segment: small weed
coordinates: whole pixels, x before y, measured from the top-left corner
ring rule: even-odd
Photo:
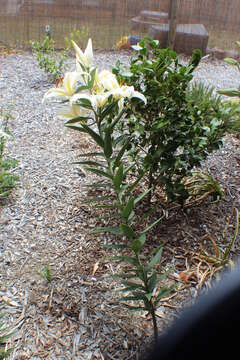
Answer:
[[[8,197],[11,191],[15,186],[18,179],[17,175],[12,174],[10,170],[16,167],[19,161],[10,158],[5,155],[6,146],[7,142],[10,137],[9,125],[9,121],[13,119],[9,112],[5,112],[2,110],[0,114],[0,201]]]
[[[6,359],[10,354],[12,351],[12,349],[5,350],[5,347],[7,343],[9,338],[13,335],[13,333],[12,329],[11,329],[5,325],[5,324],[4,320],[3,322],[4,314],[0,314],[0,353],[0,360]]]
[[[49,264],[48,264],[43,267],[44,268],[39,271],[40,275],[43,279],[47,280],[48,283],[51,283],[53,278],[52,277],[52,272]]]

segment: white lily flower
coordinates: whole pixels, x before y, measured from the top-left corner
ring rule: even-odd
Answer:
[[[44,95],[43,102],[48,98],[57,97],[62,97],[70,99],[73,95],[74,95],[77,88],[77,84],[82,78],[82,73],[76,72],[67,72],[65,75],[60,87],[53,88],[47,91],[48,92]]]
[[[131,99],[133,98],[137,98],[144,102],[145,105],[147,103],[146,99],[144,95],[137,91],[135,91],[133,86],[122,86],[117,88],[116,88],[111,91],[110,91],[112,95],[115,100],[120,100],[123,98]]]
[[[115,75],[109,71],[107,70],[102,70],[98,76],[98,81],[101,87],[105,90],[106,90],[110,91],[114,89],[119,88],[120,85],[119,84]]]
[[[76,62],[77,70],[78,72],[81,68],[79,64],[79,61],[84,67],[91,68],[91,66],[93,61],[93,57],[92,40],[90,39],[89,38],[87,46],[84,52],[83,54],[83,52],[73,40],[72,42],[76,55]]]
[[[103,108],[106,103],[108,99],[108,98],[111,94],[107,92],[100,94],[91,94],[93,95],[85,94],[76,94],[72,97],[71,102],[71,104],[77,104],[81,99],[85,99],[89,101],[90,102],[93,109],[96,110],[99,108]]]
[[[85,117],[87,113],[86,109],[83,108],[76,104],[71,103],[67,105],[69,106],[62,107],[60,110],[58,114],[59,116],[65,119],[72,119],[78,117]]]

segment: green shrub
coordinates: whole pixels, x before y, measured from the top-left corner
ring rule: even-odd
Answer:
[[[135,170],[140,169],[148,172],[149,189],[155,189],[158,184],[165,189],[169,201],[179,201],[182,205],[189,196],[188,192],[183,183],[183,179],[190,174],[193,168],[201,165],[202,161],[213,151],[219,148],[222,143],[222,139],[227,129],[227,124],[223,116],[223,111],[220,98],[214,97],[211,90],[203,87],[190,86],[193,76],[193,72],[200,60],[201,56],[200,51],[196,50],[188,64],[184,65],[180,63],[176,53],[169,49],[159,49],[157,41],[148,38],[143,40],[135,48],[137,55],[131,59],[130,68],[126,70],[122,69],[119,61],[113,71],[118,77],[119,81],[135,88],[143,93],[147,100],[147,105],[137,103],[133,113],[129,113],[125,121],[120,123],[119,131],[131,139],[131,152]],[[204,97],[199,96],[202,91]]]
[[[88,28],[84,26],[83,26],[79,29],[73,30],[69,35],[64,38],[66,46],[66,47],[68,50],[72,48],[72,41],[74,41],[78,44],[79,44],[83,45],[83,41],[85,44],[86,39],[88,38],[89,32]]]
[[[9,170],[15,167],[18,163],[16,160],[8,158],[5,153],[6,142],[10,136],[10,133],[8,127],[9,122],[12,118],[10,113],[5,113],[3,110],[0,115],[0,201],[8,197],[11,190],[15,187],[18,176],[12,174]]]
[[[52,82],[55,82],[62,78],[64,72],[66,68],[65,64],[67,57],[67,50],[59,51],[55,51],[55,43],[49,34],[46,34],[44,38],[41,42],[35,41],[30,41],[32,48],[33,52],[38,62],[40,68],[44,70],[49,76]]]

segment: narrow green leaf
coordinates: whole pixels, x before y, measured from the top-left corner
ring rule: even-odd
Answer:
[[[148,293],[144,294],[145,297],[148,302],[150,302],[153,296],[153,294],[151,293]]]
[[[85,124],[81,124],[83,129],[87,132],[100,147],[104,148],[104,142],[102,138],[93,130],[88,126]]]
[[[157,251],[156,253],[150,262],[147,267],[148,270],[150,270],[156,266],[159,262],[162,254],[163,248],[164,247],[160,246]]]
[[[127,245],[125,244],[108,244],[103,246],[105,247],[103,248],[108,249],[122,249],[120,250],[125,249],[127,248]]]
[[[138,196],[134,201],[134,205],[135,205],[143,199],[152,189],[151,187],[150,189],[149,189]]]
[[[105,188],[112,188],[112,183],[110,182],[104,182],[101,180],[102,181],[97,181],[90,184],[87,184],[83,185],[84,187],[89,188],[94,188],[98,189]]]
[[[112,233],[112,234],[121,236],[123,235],[121,229],[118,227],[97,227],[91,231],[92,234],[107,233]]]
[[[122,211],[122,215],[127,221],[134,208],[134,198],[132,197],[130,197],[128,202]]]
[[[94,152],[91,153],[79,154],[78,153],[77,157],[99,157],[97,156],[101,157],[104,157],[104,153]]]
[[[131,246],[132,250],[137,254],[141,251],[142,247],[143,247],[146,240],[146,234],[142,234],[139,238],[133,241],[132,240]]]
[[[112,258],[114,259],[112,260],[117,261],[123,261],[135,266],[137,266],[138,265],[138,261],[136,260],[137,259],[129,256],[117,256]]]
[[[130,239],[133,239],[135,235],[133,229],[129,226],[125,224],[121,224],[120,227],[123,234]]]
[[[76,117],[67,121],[65,124],[65,126],[69,124],[73,124],[78,123],[82,121],[87,122],[87,120],[91,119],[92,120],[94,119],[90,117],[83,117],[79,116],[77,117]]]
[[[123,272],[123,273],[111,275],[112,278],[117,279],[132,279],[136,278],[136,274],[134,273],[128,272],[130,273]]]
[[[132,312],[141,311],[146,311],[148,310],[144,308],[146,307],[134,306],[132,306],[127,304],[123,304],[123,306],[125,306],[128,310]]]
[[[113,168],[114,171],[115,169],[115,168],[119,166],[120,161],[122,158],[125,152],[126,151],[130,141],[129,141],[125,142],[125,143],[119,151],[117,156],[114,161]]]
[[[101,170],[94,168],[88,167],[84,168],[90,172],[94,173],[94,174],[108,178],[112,180],[111,174],[110,176],[108,173],[107,173]]]
[[[103,112],[101,114],[101,118],[103,119],[107,116],[112,113],[112,112],[116,106],[116,104],[118,103],[114,102],[112,103],[106,107],[105,108]]]
[[[87,161],[88,160],[84,161],[79,161],[73,162],[73,164],[84,165],[94,166],[105,167],[103,164],[104,163],[100,163],[92,161]]]
[[[93,110],[92,105],[90,100],[85,98],[82,98],[78,100],[77,101],[76,105],[77,104],[89,110]]]
[[[142,233],[147,233],[149,231],[155,226],[162,220],[163,216],[157,220],[150,225],[146,228],[144,230]]]
[[[134,164],[133,164],[129,166],[124,170],[123,175],[124,180],[125,178],[130,171],[134,166]]]
[[[157,274],[155,270],[153,270],[153,272],[151,276],[148,280],[148,288],[150,292],[154,292],[153,291],[157,285],[158,281],[157,276]]]
[[[156,306],[162,298],[164,298],[170,294],[173,290],[175,286],[175,285],[170,286],[166,285],[162,287],[159,292],[157,296],[155,301],[154,302],[154,306]]]
[[[126,280],[122,281],[122,284],[126,286],[127,287],[135,287],[133,288],[138,289],[145,290],[144,286],[138,283],[133,282],[129,281],[124,281]]]
[[[71,129],[79,131],[84,133],[88,133],[87,132],[79,123],[79,125],[75,124],[76,125],[70,124],[65,123],[65,126]]]
[[[123,165],[121,162],[118,168],[117,172],[113,179],[113,183],[115,187],[116,190],[119,190],[123,180]]]
[[[88,88],[91,90],[92,89],[94,84],[96,71],[98,69],[94,68],[90,73],[90,78],[88,82]]]
[[[86,85],[81,85],[77,87],[76,92],[76,93],[86,90],[88,90],[88,86]]]
[[[127,296],[120,299],[121,303],[123,301],[144,301],[145,299],[145,295],[143,294],[141,295],[140,293],[139,295],[131,296]]]
[[[107,159],[108,157],[108,160],[111,156],[113,151],[112,150],[112,141],[111,132],[108,128],[105,132],[104,147],[104,153]]]
[[[135,181],[133,184],[129,185],[128,186],[127,190],[127,194],[130,194],[135,188],[141,180],[143,177],[145,173],[142,173]]]

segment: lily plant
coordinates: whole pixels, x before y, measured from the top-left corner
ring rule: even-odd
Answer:
[[[132,167],[127,165],[126,161],[130,138],[119,140],[119,135],[116,129],[117,124],[125,118],[138,101],[146,103],[146,99],[143,94],[135,90],[133,86],[129,86],[119,83],[116,76],[108,70],[99,71],[93,64],[93,57],[92,42],[90,38],[84,53],[73,41],[73,46],[76,53],[76,67],[75,71],[67,73],[59,87],[51,89],[45,94],[44,99],[55,98],[60,100],[61,105],[60,116],[67,120],[65,126],[89,135],[100,149],[100,152],[84,155],[93,159],[77,162],[88,171],[102,177],[115,194],[115,199],[111,203],[99,205],[98,207],[116,209],[119,217],[119,227],[105,227],[94,229],[94,233],[108,232],[123,237],[128,242],[112,245],[114,249],[131,252],[133,256],[117,256],[116,261],[123,261],[130,267],[119,276],[122,280],[124,287],[122,291],[133,296],[124,296],[122,301],[141,302],[140,306],[127,305],[130,310],[146,311],[152,316],[155,338],[157,340],[157,325],[155,311],[158,303],[171,289],[164,285],[159,291],[158,284],[167,276],[167,272],[158,277],[155,267],[159,264],[163,248],[161,246],[151,253],[151,258],[148,263],[141,253],[146,240],[146,233],[152,229],[161,219],[156,220],[153,224],[147,226],[144,230],[134,231],[135,206],[148,194],[148,190],[137,196],[133,197],[133,190],[141,179],[142,175],[132,182],[128,182],[127,178]],[[100,181],[100,187],[105,185]]]

